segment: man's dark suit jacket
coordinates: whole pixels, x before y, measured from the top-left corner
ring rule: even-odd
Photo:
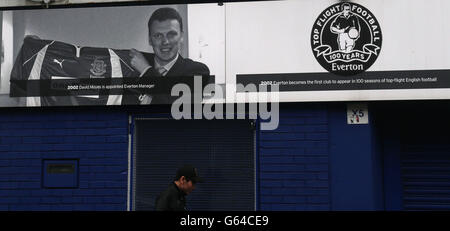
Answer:
[[[144,56],[150,64],[151,68],[144,73],[141,78],[159,78],[182,77],[192,77],[195,75],[209,76],[210,72],[208,67],[204,63],[197,62],[187,58],[184,58],[180,55],[175,63],[165,76],[161,77],[157,72],[154,67],[154,54],[150,53],[143,53]],[[170,89],[166,89],[166,94],[162,95],[152,95],[152,100],[151,104],[168,104],[174,101],[174,97],[170,96]],[[122,100],[122,105],[132,105],[139,104],[138,94],[124,94]],[[194,89],[191,89],[192,92]]]

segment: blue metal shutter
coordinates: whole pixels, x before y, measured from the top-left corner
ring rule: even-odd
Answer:
[[[200,175],[206,182],[198,183],[193,193],[187,196],[187,208],[192,211],[223,210],[255,210],[255,173],[254,132],[249,120],[180,120],[158,119],[136,119],[134,132],[133,177],[133,210],[154,210],[155,199],[174,179],[177,168],[185,164],[191,164],[197,167]]]
[[[420,129],[413,131],[409,134],[404,136],[401,149],[401,171],[403,186],[403,206],[405,210],[450,210],[450,137],[446,132],[435,126],[431,126],[426,129]]]

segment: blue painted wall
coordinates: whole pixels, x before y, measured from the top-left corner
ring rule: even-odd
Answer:
[[[369,124],[361,125],[347,125],[346,103],[337,103],[328,105],[330,137],[330,165],[332,204],[331,206],[332,210],[384,210],[383,188],[382,155],[380,148],[379,137],[376,128],[377,125],[369,104]]]
[[[126,111],[122,109],[72,108],[66,110],[56,108],[43,110],[39,109],[28,110],[16,109],[12,111],[1,110],[0,118],[0,210],[126,210],[127,194],[128,146],[128,115],[144,113],[144,110]],[[281,104],[279,128],[273,131],[258,131],[257,151],[258,157],[258,209],[263,210],[287,211],[304,210],[374,210],[383,209],[382,164],[381,153],[378,149],[378,136],[375,129],[375,124],[352,126],[346,124],[346,104],[325,104]],[[42,159],[79,159],[80,176],[79,189],[42,189]],[[145,113],[167,113],[168,109],[157,111],[145,111]]]
[[[9,111],[0,113],[0,210],[125,210],[127,197],[128,137],[128,118],[126,113],[116,112],[71,109],[65,111],[56,109],[43,111],[33,110],[28,111],[22,110]],[[79,159],[79,189],[48,189],[42,188],[42,159]]]
[[[280,113],[280,123],[278,129],[271,131],[260,131],[259,159],[260,165],[259,181],[260,193],[260,210],[290,211],[303,210],[331,210],[331,200],[329,174],[329,128],[328,123],[327,110],[325,105],[314,105],[304,104],[302,105],[290,105],[282,107]]]

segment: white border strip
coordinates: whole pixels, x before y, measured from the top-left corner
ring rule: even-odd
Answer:
[[[439,88],[441,89],[404,89],[382,90],[351,90],[329,91],[306,91],[284,92],[279,92],[279,102],[323,102],[346,101],[378,101],[401,100],[429,100],[450,99],[450,89]],[[227,98],[227,103],[262,102],[268,102],[269,97],[265,97],[270,93],[236,93],[234,99]],[[276,92],[272,92],[272,94],[276,94]]]

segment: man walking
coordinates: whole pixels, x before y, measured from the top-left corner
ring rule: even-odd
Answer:
[[[171,183],[166,190],[161,193],[156,200],[155,209],[157,211],[186,211],[186,201],[185,197],[191,193],[194,190],[197,183],[202,181],[198,174],[198,170],[194,167],[190,165],[185,165],[177,170],[176,176],[174,182]]]

